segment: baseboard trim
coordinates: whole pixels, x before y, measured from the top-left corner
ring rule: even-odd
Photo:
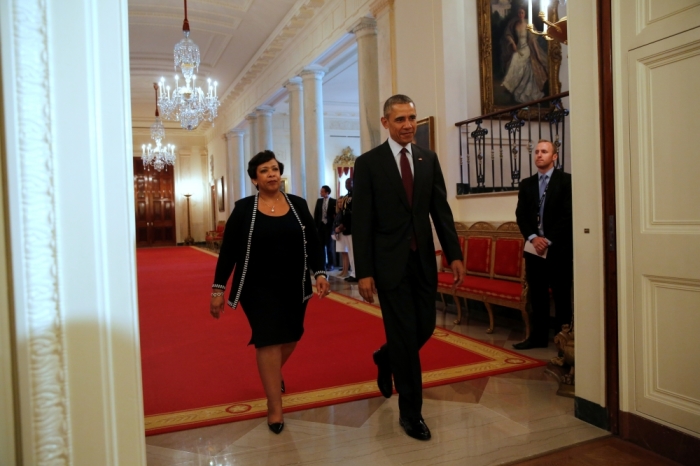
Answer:
[[[579,397],[575,397],[575,417],[588,423],[605,430],[610,430],[609,426],[607,409],[598,404]]]
[[[697,456],[700,451],[700,438],[682,432],[640,416],[631,413],[620,411],[620,434],[623,439],[630,441],[644,448],[684,465],[697,465]]]

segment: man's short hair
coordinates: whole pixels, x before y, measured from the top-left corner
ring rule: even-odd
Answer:
[[[325,185],[324,185],[320,188],[324,191],[330,195],[331,193],[331,188],[329,186]]]
[[[383,112],[386,119],[391,112],[392,106],[398,104],[411,104],[415,105],[414,101],[409,97],[405,95],[400,94],[396,94],[387,99],[384,104]]]
[[[558,154],[558,149],[556,145],[551,141],[543,138],[538,141],[538,144],[543,142],[548,143],[551,145],[553,154]]]

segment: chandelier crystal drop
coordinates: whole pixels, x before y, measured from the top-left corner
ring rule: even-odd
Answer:
[[[156,120],[151,127],[151,139],[156,142],[154,147],[151,143],[142,145],[142,161],[146,170],[151,166],[157,171],[161,171],[169,165],[173,166],[176,158],[175,151],[175,146],[172,144],[165,145],[161,142],[165,135],[165,130],[159,115],[158,107],[156,104],[156,113],[155,111]],[[157,96],[158,85],[154,82],[154,88]]]
[[[200,63],[200,54],[198,46],[189,38],[190,31],[187,16],[187,4],[185,0],[185,18],[183,24],[183,30],[184,38],[174,46],[174,64],[175,70],[179,67],[184,79],[184,86],[179,86],[179,76],[175,74],[175,86],[171,89],[162,77],[159,83],[158,104],[166,119],[181,121],[181,127],[187,130],[194,130],[204,120],[211,122],[217,117],[218,108],[220,104],[218,99],[217,90],[218,82],[207,79],[208,87],[206,93],[200,88],[196,86],[196,72]]]

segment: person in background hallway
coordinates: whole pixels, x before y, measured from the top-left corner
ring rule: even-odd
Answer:
[[[307,302],[312,297],[311,276],[315,277],[318,297],[322,298],[331,292],[321,256],[321,249],[314,222],[304,199],[280,191],[280,180],[284,167],[282,163],[277,161],[272,151],[262,151],[252,158],[248,165],[248,174],[258,190],[258,194],[238,200],[227,222],[217,263],[210,304],[210,314],[217,319],[224,313],[224,293],[229,276],[234,273],[232,288],[229,293],[228,305],[235,309],[240,301],[251,327],[252,335],[249,344],[255,344],[258,369],[267,398],[268,408],[267,422],[271,431],[279,435],[284,426],[281,394],[285,389],[281,371],[304,331],[303,325]],[[282,263],[284,267],[275,266]]]
[[[343,213],[342,211],[345,199],[344,196],[338,199],[336,206],[336,215],[334,219],[333,226],[334,237],[336,241],[336,252],[341,256],[342,266],[341,273],[337,275],[337,277],[344,278],[348,276],[349,272],[349,260],[346,246],[345,245],[342,240],[342,233],[339,233],[338,230],[342,224],[342,219]]]
[[[335,228],[335,232],[339,236],[341,244],[340,251],[346,253],[350,266],[350,270],[345,280],[349,282],[357,282],[352,238],[353,220],[353,178],[348,178],[345,182],[347,193],[342,199],[342,219],[341,224]]]
[[[392,393],[392,377],[399,396],[400,424],[408,435],[418,440],[430,440],[431,434],[422,417],[422,379],[419,351],[432,335],[436,322],[437,269],[431,222],[431,217],[443,250],[453,270],[455,283],[461,282],[464,276],[461,252],[451,210],[446,197],[446,187],[437,156],[434,152],[412,144],[416,129],[416,109],[412,100],[404,95],[394,95],[386,101],[381,122],[391,135],[386,142],[362,155],[355,162],[353,212],[354,217],[353,240],[360,294],[367,302],[374,303],[374,293],[378,293],[385,329],[386,343],[372,355],[378,370],[377,385],[387,399]]]
[[[558,155],[552,142],[540,139],[535,150],[535,164],[539,173],[520,181],[516,217],[519,228],[526,241],[531,243],[537,254],[524,252],[527,279],[532,312],[531,333],[527,339],[512,346],[517,349],[522,350],[548,346],[549,336],[548,322],[549,318],[550,287],[554,298],[556,318],[556,331],[561,330],[561,325],[571,323],[572,314],[571,295],[573,272],[572,190],[571,175],[555,168]]]
[[[321,244],[322,256],[325,262],[325,270],[332,270],[335,263],[335,256],[336,252],[332,246],[333,221],[335,213],[336,200],[330,197],[331,189],[328,185],[323,185],[320,191],[321,198],[317,200],[314,212],[314,219]]]

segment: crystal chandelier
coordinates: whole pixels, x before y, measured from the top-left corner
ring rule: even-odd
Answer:
[[[174,47],[174,69],[180,68],[185,81],[183,86],[179,87],[179,76],[175,74],[175,85],[173,90],[162,77],[159,84],[158,105],[166,119],[179,120],[182,128],[189,130],[195,129],[201,121],[206,120],[212,122],[217,115],[217,110],[220,104],[218,100],[217,91],[218,82],[207,79],[208,87],[206,94],[200,87],[196,87],[196,77],[195,73],[200,63],[200,55],[198,46],[189,38],[190,31],[187,16],[187,2],[184,0],[185,10],[185,18],[183,24],[183,30],[184,38]]]
[[[142,145],[142,161],[146,170],[151,165],[155,170],[160,171],[170,165],[174,165],[175,159],[175,146],[171,144],[163,145],[161,142],[165,135],[165,130],[159,115],[158,106],[156,103],[156,109],[155,113],[156,119],[155,123],[151,127],[151,137],[155,142],[155,147],[150,144],[146,145]],[[154,89],[157,98],[158,88],[158,84],[154,82]]]

